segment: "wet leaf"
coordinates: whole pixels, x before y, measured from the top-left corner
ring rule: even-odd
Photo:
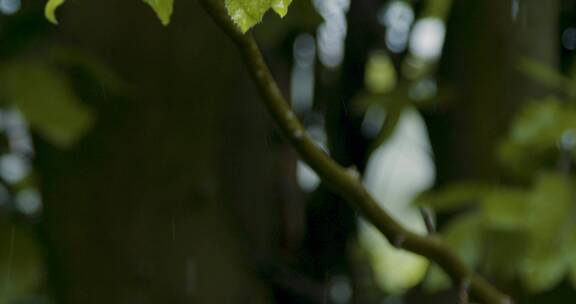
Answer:
[[[274,10],[279,16],[284,17],[287,13],[292,0],[225,0],[225,5],[229,14],[232,19],[240,28],[244,33],[261,21],[265,13],[270,9]]]

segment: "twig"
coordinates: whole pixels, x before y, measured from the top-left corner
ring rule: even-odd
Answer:
[[[425,224],[428,234],[431,235],[435,233],[436,232],[434,220],[431,213],[427,208],[423,207],[419,207],[419,210]]]
[[[458,287],[465,281],[469,281],[471,295],[476,299],[484,303],[502,304],[511,302],[507,296],[501,293],[485,280],[470,269],[439,239],[435,237],[424,237],[407,230],[399,224],[386,212],[379,205],[365,188],[357,175],[339,165],[317,146],[296,117],[281,93],[266,64],[254,38],[251,34],[242,34],[229,17],[224,7],[222,0],[200,0],[206,10],[221,29],[230,37],[237,47],[259,91],[263,102],[269,113],[304,161],[316,172],[323,182],[334,191],[342,196],[353,206],[392,243],[402,240],[401,247],[409,251],[425,256],[439,265],[451,278]]]

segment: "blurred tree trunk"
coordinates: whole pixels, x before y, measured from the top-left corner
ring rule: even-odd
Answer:
[[[323,67],[318,68],[320,79],[316,94],[317,99],[321,101],[324,108],[329,149],[332,157],[342,166],[357,169],[360,173],[364,171],[368,157],[367,153],[369,141],[361,132],[363,114],[356,105],[356,98],[364,89],[365,68],[370,53],[380,42],[381,27],[378,25],[375,13],[382,3],[377,0],[356,0],[351,2],[346,18],[346,36],[344,44],[345,53],[342,64],[338,67],[330,69]],[[357,236],[357,212],[346,201],[322,185],[313,195],[309,204],[308,221],[307,248],[311,258],[313,276],[323,281],[326,286],[330,286],[331,280],[344,278],[352,289],[356,284],[354,274],[354,266],[350,258],[351,247]],[[363,296],[359,293],[353,295],[355,299]]]
[[[46,144],[39,143],[37,160],[40,170],[45,207],[43,225],[48,252],[50,281],[60,303],[268,303],[272,293],[257,274],[258,262],[272,260],[276,254],[282,212],[276,201],[281,173],[278,164],[280,155],[269,142],[270,123],[257,102],[255,93],[233,47],[205,15],[195,1],[177,2],[173,24],[164,29],[145,3],[108,0],[104,1],[83,1],[63,7],[59,38],[63,43],[89,51],[104,59],[128,84],[127,99],[98,89],[82,93],[98,114],[97,126],[73,150],[58,151]]]
[[[530,99],[540,98],[549,93],[540,83],[534,80],[519,69],[519,59],[526,57],[553,67],[558,66],[559,46],[559,36],[558,32],[560,4],[558,0],[546,1],[529,0],[525,1],[475,0],[471,1],[455,0],[453,6],[451,17],[447,26],[447,38],[444,55],[441,64],[441,84],[454,91],[456,96],[444,113],[440,113],[431,126],[437,162],[439,184],[461,179],[492,179],[502,177],[496,161],[496,147],[508,130],[511,119],[523,103]]]
[[[525,57],[556,68],[558,64],[560,42],[558,28],[559,24],[560,0],[546,1],[455,0],[447,27],[447,38],[440,68],[440,85],[454,95],[447,104],[426,113],[437,166],[437,181],[439,185],[465,180],[493,182],[514,182],[498,163],[497,148],[507,133],[515,115],[527,101],[547,96],[551,91],[520,69],[519,60]],[[517,296],[519,290],[509,279],[499,282],[501,288]],[[506,246],[497,246],[486,250],[504,253]],[[440,225],[445,218],[439,218]]]

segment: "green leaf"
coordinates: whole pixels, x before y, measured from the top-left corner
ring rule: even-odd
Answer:
[[[572,133],[576,130],[576,108],[568,104],[564,104],[552,97],[546,99],[533,102],[524,107],[514,121],[511,129],[507,138],[499,148],[499,155],[501,160],[512,169],[525,172],[537,168],[540,162],[551,156],[555,158],[558,150],[558,143],[563,143],[564,135]]]
[[[522,283],[527,290],[533,293],[543,292],[551,289],[562,281],[567,271],[567,252],[565,248],[557,247],[555,248],[548,248],[546,254],[528,258],[522,263],[521,272]]]
[[[532,195],[529,208],[530,212],[530,216],[525,219],[530,225],[533,236],[544,243],[538,244],[543,246],[554,241],[554,236],[561,236],[564,231],[572,221],[574,208],[573,201],[573,185],[569,178],[563,175],[556,173],[544,173],[539,176],[536,186]]]
[[[284,17],[287,13],[292,0],[273,0],[272,3],[272,8],[280,17]]]
[[[553,67],[540,62],[534,59],[527,57],[520,58],[518,63],[520,70],[530,76],[539,81],[543,84],[552,87],[558,88],[570,83],[570,79],[562,75],[558,70]]]
[[[471,204],[477,202],[489,192],[490,186],[475,182],[461,182],[457,183],[453,183],[439,189],[421,194],[416,201],[416,204],[423,205],[433,208],[435,211],[440,212],[451,211]]]
[[[507,188],[500,188],[492,191],[484,198],[481,207],[485,223],[489,229],[506,230],[521,230],[525,228],[528,209],[530,206],[530,192],[521,189]]]
[[[282,17],[285,16],[292,1],[293,0],[225,0],[225,5],[228,12],[233,21],[238,25],[243,32],[245,32],[261,21],[264,15],[269,9],[273,9],[276,13]]]
[[[457,218],[448,224],[441,232],[441,234],[448,246],[461,258],[464,263],[473,268],[479,263],[481,255],[481,247],[482,233],[481,218],[476,214],[468,214]],[[431,267],[424,283],[424,287],[428,292],[433,292],[449,288],[451,286],[449,277],[436,265]]]
[[[142,0],[145,2],[150,5],[157,15],[161,21],[163,25],[167,26],[170,22],[173,11],[173,4],[174,0]]]
[[[574,213],[572,183],[568,177],[555,173],[545,173],[540,176],[538,180],[530,201],[529,214],[526,218],[530,235],[530,244],[521,268],[521,279],[527,289],[532,292],[540,292],[548,290],[561,281],[569,266],[570,253],[569,248],[573,232],[573,217]]]
[[[26,119],[37,132],[55,145],[65,148],[72,145],[92,126],[94,119],[92,112],[84,106],[72,91],[71,87],[66,78],[51,67],[41,63],[25,61],[15,61],[0,69],[0,93],[5,101],[14,105],[23,113]]]
[[[525,230],[513,229],[497,229],[500,227],[484,227],[485,231],[483,238],[483,243],[482,270],[489,275],[504,281],[509,281],[517,279],[518,271],[522,269],[522,262],[525,257],[530,240],[530,236]]]
[[[56,9],[63,4],[64,4],[65,0],[48,0],[48,1],[45,7],[45,16],[48,20],[54,24],[58,24],[57,17],[56,19],[55,13]]]

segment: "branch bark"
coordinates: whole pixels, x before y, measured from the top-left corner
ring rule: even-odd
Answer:
[[[318,175],[324,183],[337,193],[344,197],[365,218],[379,230],[391,243],[398,247],[426,257],[436,263],[449,275],[456,286],[468,285],[472,297],[484,303],[505,304],[513,302],[508,296],[502,293],[484,279],[469,268],[436,236],[421,236],[407,230],[398,223],[384,210],[380,206],[364,187],[356,170],[344,168],[338,164],[319,148],[303,127],[282,95],[266,64],[254,38],[250,33],[243,34],[230,19],[221,0],[200,0],[206,10],[216,23],[229,37],[236,45],[262,98],[264,104],[270,114],[301,157]]]

